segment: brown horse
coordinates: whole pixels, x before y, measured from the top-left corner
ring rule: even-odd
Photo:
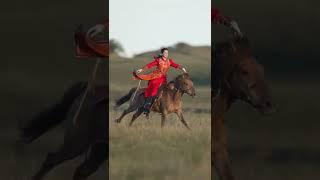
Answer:
[[[189,75],[186,73],[176,77],[175,80],[170,82],[164,86],[159,91],[159,96],[152,106],[150,111],[161,113],[161,127],[163,127],[165,123],[168,114],[172,113],[176,113],[176,114],[185,127],[189,129],[188,125],[184,119],[182,112],[182,97],[184,93],[185,93],[193,97],[195,96],[195,90],[193,86],[193,83]],[[144,93],[145,88],[138,90],[134,99],[132,100],[134,92],[135,92],[136,88],[132,88],[129,93],[122,97],[116,101],[116,107],[118,107],[124,103],[130,100],[130,104],[128,108],[124,110],[122,114],[119,118],[114,121],[120,123],[123,117],[127,114],[136,110],[135,114],[133,116],[129,125],[131,126],[134,121],[142,114],[143,110],[143,105],[145,100]]]
[[[99,168],[108,158],[108,145],[109,141],[108,137],[109,131],[108,111],[108,86],[103,85],[95,87],[95,95],[90,91],[87,95],[75,124],[72,119],[77,111],[86,87],[87,82],[80,82],[75,84],[67,90],[61,99],[56,103],[36,115],[36,116],[21,127],[21,142],[27,143],[31,143],[40,137],[54,127],[65,121],[66,128],[65,129],[63,142],[57,151],[48,153],[47,157],[44,161],[39,169],[32,178],[34,180],[40,180],[44,179],[47,173],[57,166],[68,160],[75,158],[82,155],[86,155],[85,159],[76,169],[73,176],[73,180],[85,180]]]
[[[219,178],[222,180],[233,180],[234,177],[231,171],[227,148],[225,124],[224,118],[226,113],[234,102],[237,100],[241,100],[247,102],[262,114],[268,114],[274,111],[269,92],[264,76],[264,67],[257,62],[247,38],[246,37],[234,39],[230,42],[218,43],[214,49],[214,63],[212,63],[212,68],[213,72],[212,77],[213,82],[212,97],[212,163],[216,170]]]

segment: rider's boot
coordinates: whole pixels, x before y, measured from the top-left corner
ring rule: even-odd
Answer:
[[[150,110],[151,107],[153,103],[156,98],[156,96],[150,96],[152,97],[147,97],[143,106],[143,110],[146,115],[149,116]]]
[[[153,98],[151,95],[150,97],[146,97],[145,102],[143,106],[143,109],[145,114],[149,114],[152,103]]]

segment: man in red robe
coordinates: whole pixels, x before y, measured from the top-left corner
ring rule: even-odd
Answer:
[[[145,80],[149,80],[148,85],[146,89],[144,94],[146,99],[144,105],[144,109],[145,113],[149,113],[150,111],[151,106],[158,92],[159,87],[163,84],[167,84],[167,73],[170,67],[181,70],[185,73],[187,73],[186,69],[181,66],[181,65],[177,64],[170,58],[168,58],[168,49],[166,48],[162,48],[161,50],[161,54],[159,57],[155,57],[153,61],[149,63],[142,68],[136,71],[135,76],[138,79]],[[140,75],[138,74],[145,70],[153,67],[157,67],[156,68],[152,73],[145,75]]]

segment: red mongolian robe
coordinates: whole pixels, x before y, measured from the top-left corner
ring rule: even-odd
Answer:
[[[167,76],[167,71],[169,70],[170,66],[176,68],[180,68],[180,65],[175,63],[172,59],[166,60],[164,60],[161,56],[160,58],[156,58],[150,63],[143,67],[143,69],[149,69],[153,67],[157,67],[152,73],[144,75],[142,73],[141,75],[134,73],[134,75],[136,79],[145,80],[149,80],[148,85],[148,86],[145,91],[145,97],[149,97],[156,96],[159,88],[162,84],[167,83],[166,74]]]

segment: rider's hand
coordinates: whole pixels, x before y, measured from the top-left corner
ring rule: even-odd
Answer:
[[[242,34],[238,25],[236,21],[232,20],[230,23],[230,26],[232,29],[236,34],[237,35],[241,37],[242,35]]]
[[[187,73],[186,68],[183,67],[183,68],[180,69],[185,73]]]
[[[136,73],[141,73],[142,71],[142,69],[138,69],[137,71],[136,69]]]
[[[105,26],[102,24],[98,24],[90,28],[87,32],[86,36],[91,38],[95,36],[100,33],[101,33],[105,30]]]

